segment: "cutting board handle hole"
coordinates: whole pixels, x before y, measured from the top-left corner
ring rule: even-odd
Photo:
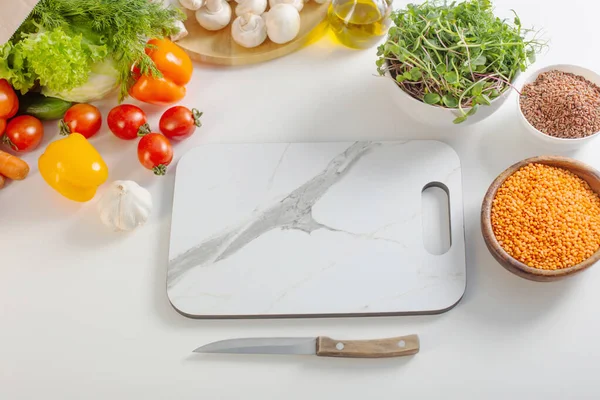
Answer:
[[[442,255],[449,251],[452,245],[451,236],[451,226],[449,193],[448,189],[444,184],[437,182],[431,182],[424,187],[422,191],[422,236],[425,249],[432,255]]]

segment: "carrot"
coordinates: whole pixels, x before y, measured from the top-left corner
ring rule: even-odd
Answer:
[[[0,173],[7,178],[15,180],[23,180],[28,175],[29,171],[29,167],[27,163],[21,159],[17,157],[7,153],[0,150]]]
[[[2,189],[4,187],[6,179],[5,178],[3,175],[0,175],[0,189]]]

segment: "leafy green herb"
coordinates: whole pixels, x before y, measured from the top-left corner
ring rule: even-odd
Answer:
[[[451,95],[444,95],[442,99],[443,102],[446,107],[451,108],[456,108],[458,105],[458,99]]]
[[[411,81],[417,81],[421,79],[422,77],[422,72],[420,68],[416,67],[415,67],[410,70],[410,75]]]
[[[470,116],[475,114],[478,109],[479,105],[480,104],[474,104],[470,110],[466,113],[466,116]]]
[[[484,87],[485,81],[481,80],[475,84],[471,90],[471,94],[474,96],[479,96],[482,94]]]
[[[453,120],[454,125],[455,124],[459,124],[466,121],[467,120],[467,116],[465,115],[458,117]]]
[[[425,94],[423,101],[427,104],[437,104],[441,101],[441,97],[436,93],[429,93]]]
[[[449,71],[451,72],[448,72],[443,75],[443,79],[445,79],[449,85],[454,85],[459,83],[459,78],[458,74],[454,71]]]
[[[460,3],[437,0],[428,0],[420,5],[410,4],[404,9],[393,12],[391,17],[394,24],[389,30],[387,41],[378,48],[378,72],[382,75],[388,71],[402,89],[413,97],[426,103],[460,109],[461,115],[453,121],[460,124],[476,112],[479,105],[488,105],[508,89],[519,72],[526,69],[544,45],[531,30],[523,29],[516,13],[512,22],[495,17],[491,0],[466,0]]]
[[[96,64],[110,61],[116,69],[120,86],[121,99],[125,97],[132,82],[132,65],[136,64],[143,74],[161,75],[152,61],[145,53],[147,38],[161,38],[177,32],[176,21],[186,18],[177,7],[165,7],[162,1],[150,0],[41,0],[28,18],[8,42],[0,46],[0,78],[5,78],[17,89],[25,93],[39,85],[53,92],[67,92],[80,86],[87,82]]]

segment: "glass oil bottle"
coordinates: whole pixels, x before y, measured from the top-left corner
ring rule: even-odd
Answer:
[[[331,29],[341,43],[349,47],[361,49],[368,48],[376,44],[386,34],[390,24],[391,4],[391,0],[333,0],[330,7],[328,17]]]

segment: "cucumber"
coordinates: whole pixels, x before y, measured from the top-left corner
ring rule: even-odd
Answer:
[[[66,112],[73,104],[73,103],[61,99],[44,96],[38,93],[29,93],[19,98],[19,115],[30,115],[42,120],[57,120],[63,118]]]

